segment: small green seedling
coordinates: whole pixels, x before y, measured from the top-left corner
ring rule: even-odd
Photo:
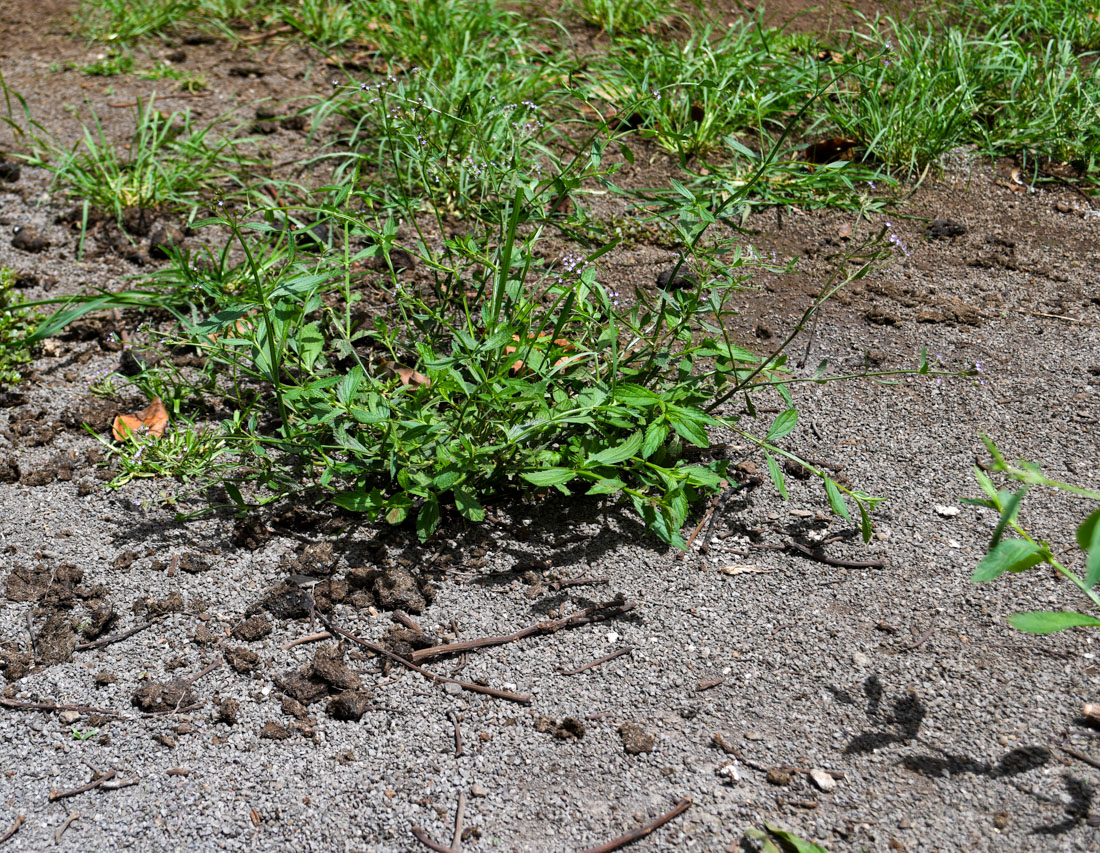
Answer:
[[[71,730],[73,739],[80,741],[90,740],[90,739],[99,734],[99,730],[94,728],[83,732],[74,727]]]
[[[976,465],[975,476],[985,495],[986,499],[966,499],[964,503],[996,509],[1001,514],[987,553],[972,575],[972,582],[979,583],[990,581],[1006,572],[1022,572],[1041,564],[1047,564],[1078,586],[1096,608],[1100,610],[1100,598],[1095,590],[1100,578],[1100,508],[1093,510],[1076,529],[1076,542],[1086,555],[1084,577],[1080,576],[1057,559],[1049,543],[1033,538],[1018,522],[1019,507],[1025,494],[1035,486],[1047,486],[1100,502],[1100,493],[1052,479],[1043,474],[1037,465],[1022,461],[1015,465],[1007,463],[991,439],[982,437],[993,459],[992,470],[1004,473],[1024,485],[1016,492],[996,488],[990,478]],[[1020,631],[1037,634],[1046,634],[1074,627],[1100,627],[1100,618],[1089,614],[1065,611],[1034,611],[1014,614],[1008,617],[1008,622]],[[1008,526],[1017,532],[1021,538],[1003,538]]]
[[[761,843],[760,849],[765,853],[829,853],[823,847],[803,839],[791,832],[784,830],[765,822],[765,829],[761,830],[753,828],[746,830],[745,836]]]

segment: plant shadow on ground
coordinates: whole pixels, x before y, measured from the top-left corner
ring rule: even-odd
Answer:
[[[995,764],[944,751],[920,738],[920,729],[927,716],[927,710],[913,691],[897,698],[889,711],[883,709],[884,688],[878,674],[871,674],[862,685],[868,719],[875,724],[875,730],[862,732],[853,737],[844,750],[845,755],[866,754],[894,744],[908,744],[915,741],[938,752],[906,756],[899,761],[903,768],[932,780],[961,775],[983,776],[990,780],[1006,780],[1048,765],[1054,759],[1051,750],[1046,746],[1032,745],[1015,748],[1007,752]],[[1055,824],[1034,826],[1030,831],[1037,835],[1061,835],[1077,827],[1089,817],[1095,792],[1088,782],[1067,772],[1062,777],[1069,800],[1064,805],[1067,818]],[[847,690],[825,686],[837,701],[849,705],[860,704]],[[1054,800],[1024,788],[1018,788],[1044,803],[1054,803]]]

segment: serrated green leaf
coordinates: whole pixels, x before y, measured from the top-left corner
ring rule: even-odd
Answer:
[[[669,430],[669,426],[667,422],[663,420],[658,420],[650,423],[646,428],[641,452],[642,458],[647,459],[663,445],[667,437]]]
[[[603,450],[589,457],[586,461],[586,466],[613,465],[620,463],[639,453],[643,443],[643,435],[642,431],[637,431],[617,446]]]
[[[780,467],[772,454],[765,450],[764,453],[770,476],[778,492],[783,500],[788,500],[788,494],[785,483],[785,479]]]
[[[704,487],[710,489],[717,489],[723,482],[723,477],[718,473],[706,467],[698,465],[690,465],[677,469],[678,472],[683,474],[687,483],[691,485]]]
[[[1042,548],[1034,543],[1019,539],[1011,539],[999,542],[978,565],[971,577],[971,581],[977,583],[988,582],[1006,571],[1021,572],[1043,562]]]
[[[463,487],[455,487],[453,491],[457,508],[464,517],[472,521],[477,522],[483,521],[486,514],[484,508],[473,494]]]
[[[628,485],[622,480],[615,478],[602,478],[596,481],[586,493],[588,495],[616,494]]]
[[[796,409],[790,408],[779,414],[772,423],[766,435],[766,440],[770,442],[777,441],[791,432],[797,424],[798,418],[798,413]]]
[[[1007,617],[1007,621],[1018,630],[1029,633],[1038,634],[1047,634],[1074,627],[1100,627],[1100,619],[1089,615],[1072,612],[1062,612],[1038,611],[1037,612],[1019,613]]]
[[[714,422],[703,413],[689,408],[670,404],[667,409],[668,418],[673,428],[681,437],[697,446],[705,448],[709,446],[709,438],[705,426],[707,422]]]
[[[324,347],[324,337],[318,324],[312,322],[302,327],[297,334],[298,352],[304,368],[308,371],[312,370]]]
[[[521,477],[536,486],[543,487],[556,486],[564,484],[575,478],[576,474],[573,469],[563,468],[548,468],[538,471],[521,473]]]
[[[844,499],[836,483],[831,479],[825,478],[824,483],[827,496],[832,510],[838,515],[850,521],[851,517],[848,510]]]

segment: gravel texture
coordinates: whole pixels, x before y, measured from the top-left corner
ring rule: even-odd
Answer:
[[[84,849],[196,849],[409,850],[414,826],[449,844],[459,792],[466,794],[464,850],[566,851],[584,849],[650,822],[689,796],[691,809],[632,850],[736,850],[745,829],[771,821],[833,850],[1096,850],[1100,843],[1099,771],[1060,747],[1100,758],[1095,732],[1077,719],[1084,703],[1097,700],[1097,637],[1081,630],[1037,639],[1014,632],[1002,617],[1021,609],[1079,609],[1075,588],[1040,570],[977,587],[968,581],[997,519],[958,500],[977,493],[971,470],[987,433],[1011,456],[1041,461],[1052,476],[1100,488],[1100,312],[1096,212],[1071,192],[1018,192],[1007,178],[1011,164],[973,164],[962,151],[914,196],[909,213],[965,225],[966,231],[900,218],[890,226],[904,246],[887,268],[854,286],[824,311],[809,340],[806,377],[823,357],[837,373],[915,364],[923,347],[948,369],[982,363],[981,377],[799,385],[800,424],[790,447],[886,502],[876,513],[876,536],[864,547],[850,524],[831,516],[821,488],[790,476],[787,503],[767,483],[764,463],[738,436],[719,436],[744,478],[686,557],[661,547],[620,507],[581,500],[490,508],[494,521],[473,529],[447,528],[421,546],[408,534],[337,515],[315,519],[268,515],[250,532],[229,514],[181,523],[160,499],[170,494],[195,509],[178,483],[145,481],[107,492],[87,455],[98,443],[63,423],[39,445],[30,437],[88,400],[88,377],[119,360],[94,339],[47,346],[21,404],[0,409],[0,460],[18,464],[18,481],[0,483],[0,652],[6,665],[0,713],[0,831],[26,817],[4,850],[44,850],[73,811],[63,844]],[[753,217],[757,250],[804,258],[797,275],[765,277],[746,299],[741,334],[763,349],[796,320],[853,217],[832,214],[789,216],[780,228],[768,212]],[[622,596],[635,607],[623,616],[430,662],[431,672],[531,696],[528,706],[429,681],[347,642],[288,643],[323,628],[300,607],[306,594],[340,599],[325,618],[363,639],[401,647],[503,634]],[[54,221],[43,174],[26,168],[17,183],[0,185],[3,226],[32,228],[51,245],[37,254],[0,239],[0,263],[39,277],[31,295],[111,285],[134,267],[113,255],[76,263],[72,233]],[[1050,490],[1036,490],[1023,518],[1040,535],[1065,548],[1088,505]],[[629,285],[650,286],[670,253],[641,247],[609,255],[601,272]],[[833,558],[883,562],[882,568],[839,568],[782,550],[789,541],[815,546]],[[73,627],[107,636],[152,620],[146,630],[98,648],[74,651]],[[101,709],[43,712],[9,707],[30,701]],[[117,774],[98,789],[50,801],[110,770]],[[561,674],[626,646],[633,651],[573,676]],[[393,620],[398,602],[425,634]],[[561,586],[576,578],[606,578],[606,584]]]

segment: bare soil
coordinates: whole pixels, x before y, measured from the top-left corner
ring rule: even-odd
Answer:
[[[45,344],[26,383],[0,392],[0,832],[26,818],[4,848],[36,851],[56,843],[85,848],[413,850],[413,826],[449,844],[459,792],[465,796],[463,850],[582,850],[649,823],[687,796],[692,806],[632,850],[738,850],[746,828],[772,822],[836,851],[1095,850],[1100,844],[1100,743],[1079,713],[1097,694],[1096,638],[1081,630],[1036,639],[1014,632],[1002,617],[1022,609],[1080,609],[1074,588],[1043,572],[978,587],[968,581],[997,519],[961,504],[988,433],[1011,455],[1042,461],[1053,476],[1100,488],[1100,256],[1096,202],[1069,188],[1039,190],[1017,182],[1011,161],[987,163],[958,151],[889,219],[791,210],[754,213],[747,238],[759,253],[800,259],[794,274],[762,276],[746,295],[737,335],[764,351],[795,323],[849,241],[888,222],[901,243],[891,264],[841,293],[791,352],[807,377],[823,358],[838,373],[914,365],[923,348],[948,369],[982,363],[981,377],[798,386],[801,421],[792,447],[845,481],[886,499],[867,547],[850,524],[831,516],[820,488],[793,478],[787,504],[767,484],[763,461],[735,436],[719,436],[743,486],[721,503],[687,556],[665,550],[618,507],[582,500],[493,507],[483,527],[448,526],[422,546],[410,531],[366,524],[335,511],[286,504],[243,520],[224,513],[184,523],[160,499],[187,494],[177,482],[139,482],[108,492],[100,442],[115,414],[142,408],[136,396],[102,401],[88,394],[89,376],[120,364],[119,320],[92,316]],[[103,49],[71,37],[73,2],[14,0],[0,14],[0,59],[6,80],[50,132],[75,143],[90,105],[123,135],[131,102],[161,85],[129,77],[97,79],[51,65],[86,62]],[[162,263],[149,251],[158,216],[135,245],[103,224],[77,262],[78,228],[57,219],[71,204],[48,193],[48,175],[25,166],[17,180],[0,184],[0,265],[12,267],[29,297],[114,288]],[[209,95],[178,102],[207,118],[323,93],[329,77],[324,57],[299,46],[179,43],[150,47],[209,77]],[[346,638],[288,645],[328,626],[407,657],[438,643],[506,634],[587,611],[575,624],[424,663],[431,681]],[[624,289],[652,288],[675,254],[645,241],[601,258],[600,276]],[[885,5],[780,1],[767,15],[821,31],[845,26]],[[1061,548],[1089,507],[1057,493],[1033,496],[1025,520]],[[305,130],[277,122],[262,144],[273,160],[294,164],[309,148]],[[622,178],[651,184],[675,174],[675,164],[653,150]],[[631,650],[574,675],[564,674],[627,648]]]

